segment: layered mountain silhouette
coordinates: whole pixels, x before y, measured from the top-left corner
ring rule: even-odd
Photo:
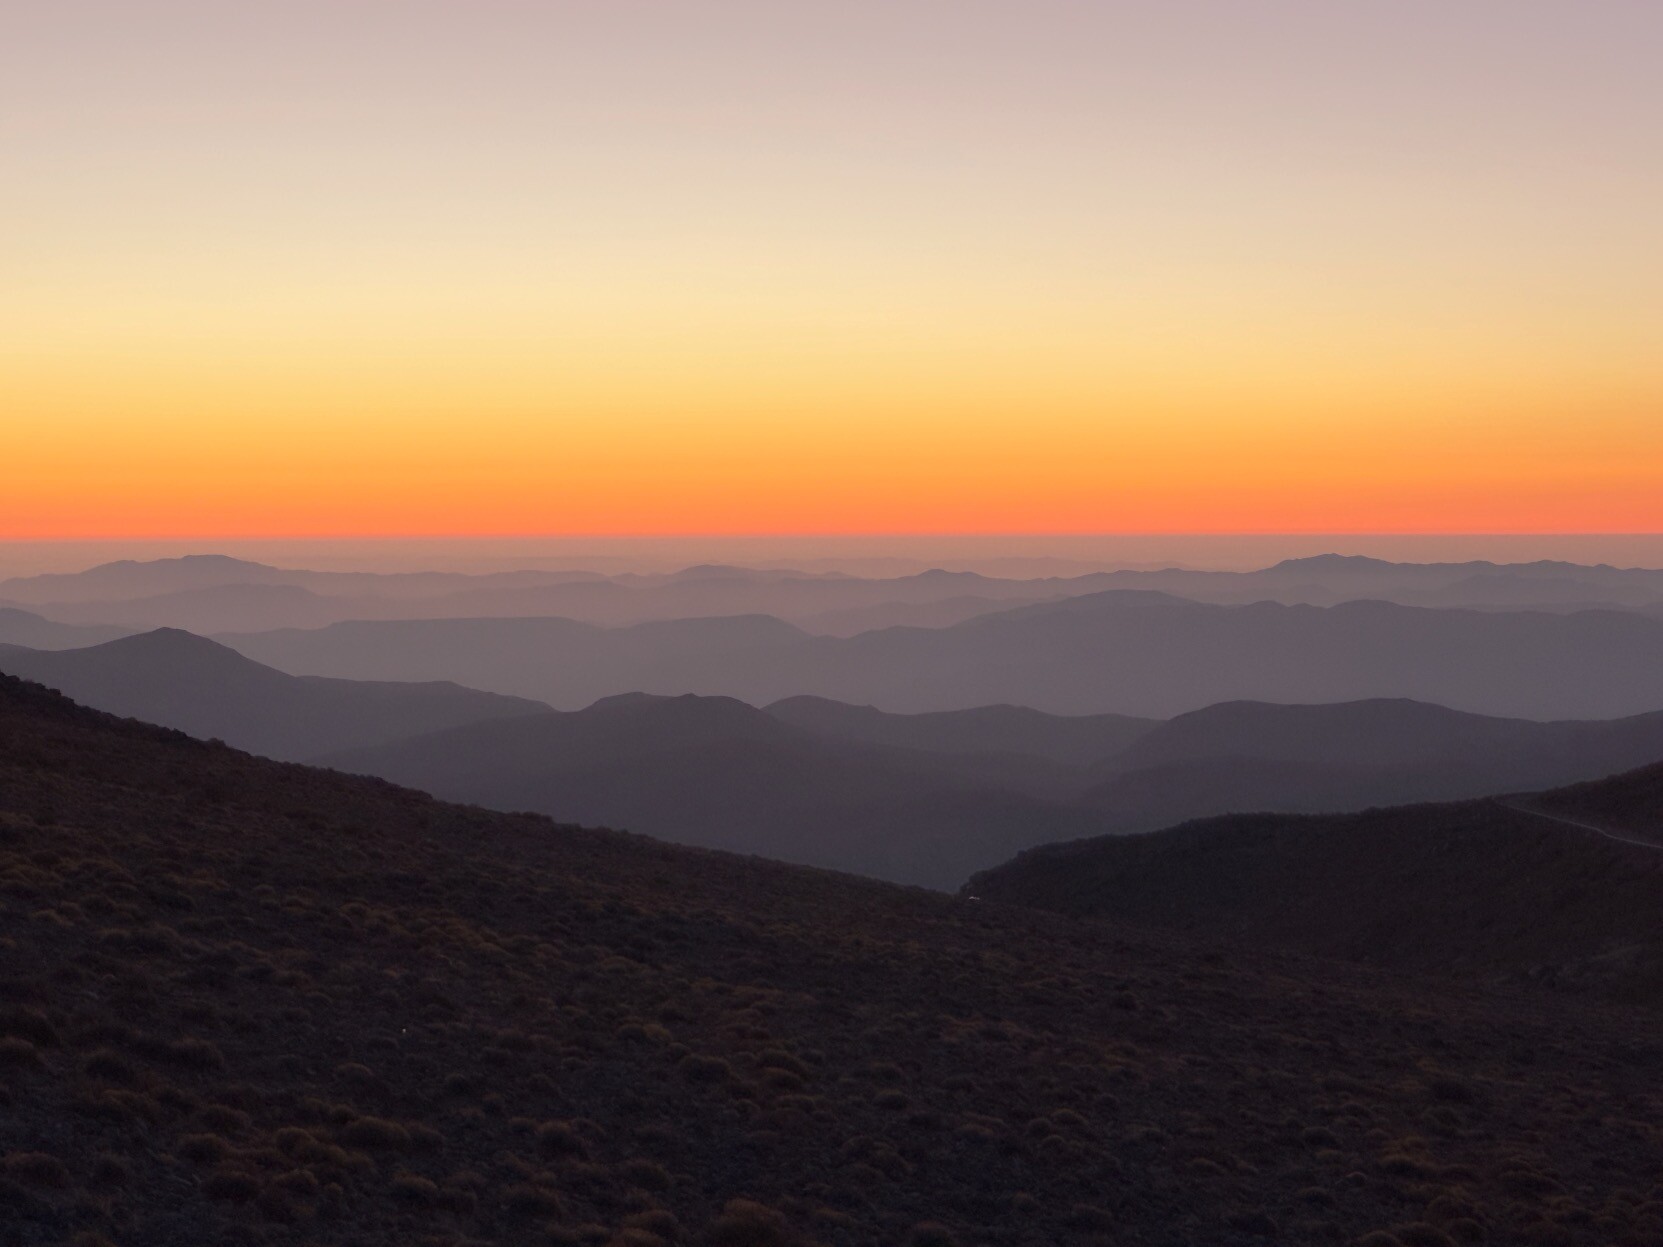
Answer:
[[[963,710],[905,714],[886,713],[871,706],[856,706],[817,697],[797,696],[766,706],[769,715],[823,735],[880,745],[942,753],[1028,755],[1080,767],[1123,755],[1128,748],[1159,726],[1157,721],[1118,715],[1057,716],[1014,705],[990,705]]]
[[[180,631],[163,629],[87,648],[49,652],[0,645],[0,671],[39,682],[98,709],[170,727],[280,759],[298,759],[475,721],[546,712],[541,703],[471,690],[447,682],[383,683],[291,676],[258,664],[215,642]]]
[[[1162,722],[1112,715],[1058,716],[1010,705],[904,715],[810,697],[788,698],[760,710],[731,698],[637,694],[606,698],[575,713],[443,682],[369,681],[283,674],[202,637],[162,630],[86,649],[52,653],[0,646],[0,669],[39,680],[96,706],[284,759],[315,759],[497,809],[526,809],[643,832],[675,841],[755,853],[947,889],[1029,846],[1085,836],[1146,831],[1202,816],[1251,811],[1324,812],[1537,789],[1609,775],[1663,754],[1663,714],[1604,721],[1535,722],[1479,716],[1408,701],[1369,701],[1330,705],[1223,704]],[[468,673],[488,679],[494,664],[554,642],[602,688],[635,670],[641,652],[717,662],[760,635],[793,645],[802,636],[774,619],[695,621],[610,630],[556,620],[448,621],[418,625],[443,635]],[[341,625],[358,636],[366,660],[399,656],[375,646],[378,625]]]
[[[1483,718],[1416,703],[1359,703],[1335,706],[1227,705],[1161,724],[1102,715],[1072,719],[1004,706],[913,716],[796,697],[759,711],[734,699],[632,695],[605,700],[582,711],[472,725],[323,758],[324,763],[497,809],[525,809],[664,837],[947,889],[1019,848],[1071,836],[1149,831],[1181,820],[1238,811],[1338,812],[1397,802],[1469,797],[1602,776],[1663,754],[1663,714],[1617,721],[1548,723]]]
[[[0,607],[0,645],[15,645],[44,650],[79,648],[96,644],[130,634],[130,630],[119,626],[81,626],[49,620],[33,613],[14,608]]]
[[[331,597],[418,598],[437,596],[477,586],[505,587],[606,579],[596,572],[529,570],[475,574],[435,571],[396,572],[324,571],[283,568],[218,554],[200,554],[146,561],[118,560],[75,573],[50,573],[0,580],[0,599],[28,603],[91,603],[130,601],[192,591],[264,586],[293,586]]]
[[[0,676],[0,930],[5,1113],[0,1115],[0,1195],[7,1243],[255,1244],[420,1241],[803,1247],[813,1244],[1146,1244],[1545,1242],[1587,1247],[1655,1238],[1659,1046],[1647,1018],[1594,1000],[1367,971],[1338,962],[938,894],[443,803],[382,783],[262,759],[79,708],[44,690]],[[1566,858],[1550,885],[1568,916],[1608,896],[1599,937],[1645,947],[1662,915],[1638,849]],[[1522,903],[1526,957],[1559,967],[1597,945],[1577,924],[1546,922],[1504,856],[1466,880],[1468,902],[1501,923]],[[1404,904],[1380,917],[1381,936],[1419,942],[1447,932],[1496,943],[1477,922],[1422,932],[1423,909]],[[1420,869],[1448,873],[1432,841]]]
[[[326,628],[221,636],[219,640],[257,661],[287,672],[353,679],[408,680],[443,678],[469,687],[535,698],[562,709],[578,709],[604,697],[635,691],[666,693],[723,691],[731,676],[779,649],[791,649],[810,639],[799,630],[769,615],[656,622],[612,629],[561,618],[499,618],[339,623]]]
[[[1493,612],[1420,608],[1365,600],[1336,606],[1210,605],[1159,593],[1115,590],[997,612],[941,629],[892,628],[845,638],[813,637],[770,617],[707,618],[612,629],[555,620],[386,621],[221,638],[251,657],[292,673],[385,679],[442,678],[573,708],[622,691],[727,695],[759,706],[801,693],[893,711],[934,711],[1008,703],[1060,714],[1119,714],[1163,719],[1227,699],[1308,703],[1408,697],[1482,714],[1540,719],[1612,717],[1647,712],[1663,704],[1663,620],[1632,612]]]
[[[1321,705],[1280,705],[1252,702],[1223,703],[1158,724],[1125,750],[1093,768],[1108,777],[1079,795],[1081,803],[1111,815],[1117,830],[1147,830],[1227,811],[1339,812],[1377,806],[1481,796],[1496,792],[1544,788],[1622,771],[1663,756],[1663,714],[1653,713],[1612,720],[1542,722],[1475,715],[1408,700],[1378,700]]]
[[[1032,793],[1054,781],[1044,759],[955,755],[822,736],[730,698],[634,696],[607,699],[585,709],[460,727],[409,740],[325,756],[323,764],[424,789],[445,798],[507,810],[532,810],[568,820],[623,828],[665,839],[949,889],[974,870],[1067,829],[1082,835],[1098,826],[1089,814]]]
[[[1364,598],[1443,608],[1569,612],[1595,608],[1663,612],[1663,572],[1554,562],[1411,564],[1333,555],[1294,559],[1258,571],[1128,570],[1027,578],[935,569],[890,577],[706,564],[668,573],[605,575],[589,570],[528,570],[474,574],[447,572],[369,573],[281,568],[215,554],[146,562],[122,561],[75,573],[22,577],[0,582],[0,605],[14,604],[60,622],[121,625],[138,630],[170,625],[198,632],[255,631],[281,627],[320,627],[347,620],[554,616],[609,626],[688,618],[768,613],[817,634],[841,636],[896,626],[940,628],[1011,607],[1115,590],[1159,591],[1192,600],[1238,605],[1264,601],[1325,606]]]
[[[1663,775],[1663,766],[1656,766],[1544,794],[1386,808],[1341,815],[1307,816],[1262,814],[1205,819],[1151,834],[1096,838],[1034,849],[972,879],[965,890],[982,898],[1229,939],[1244,947],[1286,947],[1406,970],[1543,980],[1632,999],[1663,1000]]]

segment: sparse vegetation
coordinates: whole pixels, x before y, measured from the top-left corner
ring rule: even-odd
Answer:
[[[0,680],[0,1240],[9,1246],[557,1243],[615,1247],[1053,1247],[1058,1244],[1561,1243],[1599,1247],[1663,1242],[1663,1051],[1628,1015],[1590,998],[1433,984],[1290,954],[1231,952],[1191,939],[898,888],[439,803],[385,784],[282,765],[77,709],[40,690]]]

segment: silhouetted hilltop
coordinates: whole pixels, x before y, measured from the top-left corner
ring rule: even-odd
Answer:
[[[1562,738],[1561,725],[1463,713],[1438,705],[1406,699],[1370,699],[1350,702],[1304,705],[1241,701],[1220,703],[1164,721],[1133,743],[1114,761],[1118,770],[1212,757],[1241,757],[1340,765],[1398,766],[1461,761],[1472,757],[1519,751],[1524,745]],[[1663,747],[1663,720],[1660,716],[1658,744]]]
[[[1547,793],[1535,794],[1520,799],[1515,803],[1524,808],[1541,811],[1601,829],[1615,836],[1630,837],[1663,845],[1663,763],[1641,768],[1603,780],[1570,785]]]
[[[0,647],[0,671],[38,681],[99,709],[215,739],[275,758],[299,759],[479,720],[546,712],[541,703],[472,690],[446,682],[384,683],[290,676],[254,662],[211,640],[173,629],[161,629],[88,648],[50,652]]]
[[[393,572],[331,571],[283,568],[217,554],[197,554],[146,561],[120,560],[73,573],[49,573],[0,581],[0,599],[46,604],[107,603],[204,589],[264,586],[299,586],[328,596],[390,599],[430,597],[472,588],[493,588],[606,580],[601,574],[583,570],[548,571],[532,570],[472,574],[432,571]]]
[[[1539,796],[1405,806],[1341,815],[1243,815],[1203,820],[1146,835],[1105,837],[1037,848],[971,880],[966,890],[986,898],[1230,939],[1246,946],[1285,946],[1414,971],[1538,980],[1663,1004],[1663,851],[1610,838],[1554,817],[1565,814],[1657,828],[1663,768],[1653,768]]]
[[[1143,1244],[1547,1242],[1593,1247],[1654,1237],[1659,1047],[1631,1017],[1590,1002],[1462,988],[1005,907],[449,805],[380,783],[278,764],[77,708],[42,690],[0,677],[0,1058],[5,1062],[0,1167],[5,1239],[22,1247],[101,1239],[135,1246],[535,1242],[758,1247],[1129,1242]]]
[[[125,559],[102,564],[83,571],[71,573],[46,573],[0,581],[0,598],[36,603],[57,602],[80,602],[148,596],[226,584],[247,585],[285,583],[286,572],[275,567],[218,554],[197,554],[173,558],[143,561]]]

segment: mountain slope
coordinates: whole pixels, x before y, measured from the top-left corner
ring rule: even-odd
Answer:
[[[1082,803],[1111,815],[1119,828],[1142,831],[1224,812],[1334,812],[1378,806],[1476,797],[1500,791],[1535,789],[1610,775],[1663,756],[1663,713],[1612,720],[1541,722],[1466,714],[1419,702],[1378,700],[1310,706],[1239,702],[1210,707],[1164,722],[1096,769],[1109,777],[1079,796]]]
[[[1023,754],[1081,766],[1121,754],[1158,725],[1155,721],[1118,715],[1059,716],[1012,705],[981,706],[963,710],[908,714],[887,713],[872,706],[855,706],[809,695],[780,700],[765,707],[767,713],[782,721],[824,735],[902,748],[961,754]]]
[[[1640,839],[1663,845],[1663,763],[1634,770],[1605,780],[1574,784],[1549,792],[1529,795],[1514,802],[1519,808],[1541,811],[1554,816],[1593,826],[1615,835]]]
[[[1662,1230],[1655,1201],[1662,1050],[1629,1015],[1592,1004],[1424,983],[1309,959],[1237,951],[607,834],[448,806],[379,783],[272,763],[77,708],[0,677],[0,944],[2,948],[0,1178],[6,1242],[25,1247],[105,1240],[135,1247],[549,1242],[757,1247],[1128,1242],[1148,1247],[1334,1242],[1645,1242]]]
[[[610,699],[585,709],[460,727],[422,737],[321,757],[322,763],[420,788],[442,797],[507,810],[531,810],[574,821],[625,828],[674,841],[847,870],[891,880],[951,889],[975,870],[1058,834],[1086,834],[1099,828],[1089,816],[1020,790],[1030,771],[977,757],[970,759],[822,737],[729,698],[632,696]]]
[[[130,629],[118,626],[78,626],[49,620],[31,612],[0,606],[0,644],[47,650],[78,648],[94,645],[130,634]]]
[[[290,676],[254,662],[212,641],[175,630],[163,629],[88,648],[50,652],[0,647],[0,671],[34,680],[96,708],[212,738],[271,757],[293,760],[466,723],[547,711],[540,703],[467,689],[448,683],[379,683]]]
[[[1543,979],[1663,1004],[1663,850],[1619,841],[1536,813],[1532,810],[1595,812],[1620,826],[1613,804],[1657,823],[1658,767],[1540,796],[1404,806],[1342,815],[1246,815],[1209,819],[1139,836],[1105,837],[1037,848],[973,879],[966,889],[985,898],[1232,939],[1246,946],[1280,946],[1338,955],[1401,969]]]

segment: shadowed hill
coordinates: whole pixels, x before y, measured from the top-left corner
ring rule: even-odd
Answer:
[[[1640,768],[1605,780],[1570,785],[1554,791],[1527,796],[1516,802],[1520,807],[1535,810],[1603,829],[1613,834],[1651,841],[1663,846],[1663,764]]]
[[[78,648],[94,645],[130,634],[130,629],[117,626],[80,626],[52,621],[31,612],[0,606],[0,645],[18,646],[43,650]]]
[[[1007,707],[906,716],[808,698],[791,699],[760,712],[734,699],[637,695],[607,699],[584,710],[475,725],[318,758],[325,763],[501,810],[529,809],[566,819],[623,827],[680,842],[736,850],[948,889],[1026,847],[1080,836],[1148,831],[1191,818],[1250,811],[1323,812],[1467,797],[1604,775],[1663,754],[1663,714],[1609,722],[1542,723],[1486,719],[1413,703],[1360,703],[1312,707],[1239,704],[1158,725],[1112,716],[1067,718]],[[1093,769],[1056,759],[1093,756],[1136,734],[1142,739]]]
[[[163,629],[88,648],[47,652],[0,646],[0,671],[35,680],[96,708],[227,742],[272,757],[292,760],[475,721],[546,712],[540,703],[467,689],[448,683],[382,683],[291,676],[263,666],[215,642],[177,630]]]
[[[909,714],[890,714],[870,706],[854,706],[810,695],[781,700],[765,707],[768,715],[818,733],[889,746],[949,753],[1026,754],[1068,764],[1085,765],[1118,755],[1158,725],[1155,721],[1118,715],[1060,716],[1011,705],[982,706],[964,710]]]
[[[1433,704],[1405,699],[1375,699],[1311,705],[1241,701],[1220,703],[1167,720],[1132,743],[1114,762],[1121,770],[1210,757],[1245,757],[1335,765],[1404,766],[1512,752],[1564,736],[1557,725],[1464,713]]]
[[[1609,775],[1663,756],[1663,713],[1608,720],[1544,722],[1471,715],[1424,703],[1399,700],[1310,705],[1276,705],[1252,702],[1227,703],[1180,716],[1158,726],[1097,769],[1110,777],[1081,795],[1080,803],[1108,814],[1125,830],[1145,830],[1226,811],[1336,812],[1385,805],[1476,797],[1500,791],[1533,789]]]
[[[577,822],[601,823],[689,844],[746,852],[946,889],[956,887],[969,873],[1067,828],[1077,835],[1100,829],[1092,818],[1024,790],[1052,783],[1052,767],[1022,758],[961,757],[830,738],[797,727],[731,698],[635,696],[607,699],[584,710],[477,724],[319,759],[340,769],[379,776],[453,799],[505,810],[533,810]]]
[[[1627,1015],[1582,1002],[1428,984],[1313,959],[1212,948],[1173,936],[1105,926],[444,804],[377,782],[273,763],[82,709],[0,677],[0,1062],[0,1183],[5,1241],[23,1247],[106,1241],[137,1247],[529,1242],[740,1247],[1142,1244],[1549,1242],[1574,1247],[1649,1241],[1663,1231],[1655,1200],[1663,1052]]]
[[[1041,847],[972,879],[966,890],[986,898],[1227,938],[1248,946],[1288,946],[1408,970],[1546,980],[1663,1005],[1663,851],[1610,838],[1533,811],[1657,826],[1663,769],[1653,768],[1534,797],[1406,806],[1331,816],[1245,815],[1204,820],[1145,835],[1101,838]]]

